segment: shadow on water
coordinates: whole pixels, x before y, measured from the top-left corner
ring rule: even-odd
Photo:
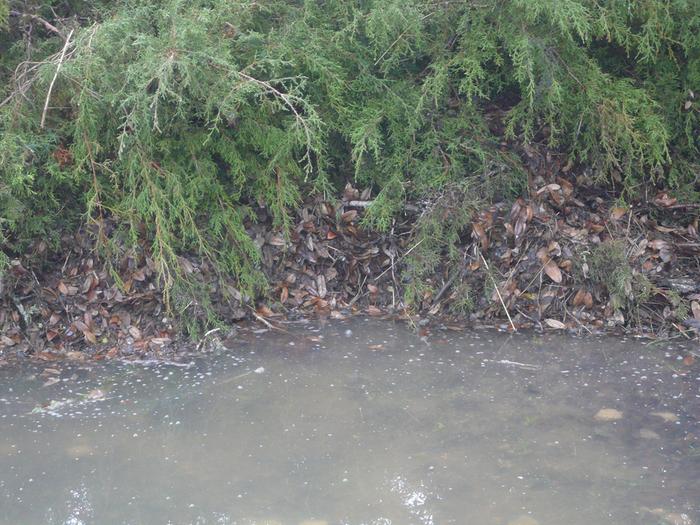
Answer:
[[[639,340],[530,335],[509,336],[493,332],[437,333],[426,343],[400,324],[356,319],[348,323],[301,327],[289,333],[250,334],[249,342],[224,353],[195,359],[189,366],[90,365],[62,371],[55,381],[46,381],[41,369],[0,370],[0,524],[198,524],[497,525],[698,524],[700,505],[700,380],[697,369],[682,365],[677,348],[647,348]]]

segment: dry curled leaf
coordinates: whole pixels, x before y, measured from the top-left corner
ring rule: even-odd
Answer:
[[[320,274],[316,276],[316,281],[318,296],[322,299],[326,297],[327,293],[327,289],[326,285],[325,276],[322,274]]]
[[[342,219],[345,223],[349,223],[356,219],[358,215],[358,214],[357,210],[348,210],[341,215]]]
[[[544,266],[544,270],[547,275],[550,279],[556,283],[562,283],[562,275],[561,271],[557,265],[554,261],[550,259]]]
[[[5,346],[10,347],[15,345],[16,344],[14,340],[4,335],[0,335],[0,343]]]
[[[257,312],[260,316],[265,317],[270,317],[274,316],[274,312],[267,306],[265,305],[261,305],[257,308]]]
[[[84,338],[92,344],[96,344],[97,340],[95,335],[91,330],[87,330],[83,332]]]
[[[627,208],[621,207],[615,207],[611,209],[610,215],[613,220],[618,220],[622,218],[627,212]]]
[[[377,316],[382,315],[383,312],[377,307],[373,305],[369,305],[367,308],[367,313],[372,316]]]
[[[539,195],[547,191],[557,191],[561,189],[561,186],[558,184],[552,183],[546,185],[539,189],[535,192]]]
[[[575,306],[580,306],[584,304],[585,290],[581,289],[579,289],[574,296],[572,300],[572,305]]]
[[[696,301],[692,301],[691,304],[691,310],[693,314],[693,316],[696,320],[700,321],[700,304]]]
[[[549,327],[555,329],[562,330],[566,329],[566,325],[560,321],[551,318],[547,318],[544,322]]]
[[[655,197],[654,202],[657,205],[661,207],[668,207],[673,205],[677,203],[677,199],[668,195],[667,193],[661,193]]]
[[[128,329],[129,334],[136,340],[140,340],[142,338],[142,334],[138,327],[131,325]]]

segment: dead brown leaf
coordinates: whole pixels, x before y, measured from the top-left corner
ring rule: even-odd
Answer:
[[[546,185],[539,189],[535,192],[539,195],[545,192],[549,192],[561,190],[561,186],[558,184],[552,183]]]
[[[555,262],[550,259],[544,266],[544,270],[550,279],[556,283],[562,283],[562,274],[559,268]]]
[[[133,325],[128,327],[128,331],[131,336],[136,340],[140,340],[142,339],[142,335],[141,330],[137,327]]]
[[[628,209],[623,207],[615,207],[610,210],[610,215],[613,220],[618,220],[620,219],[627,213]]]
[[[673,205],[677,203],[677,199],[668,195],[667,193],[659,193],[654,199],[654,203],[659,206],[664,207],[668,207]]]
[[[318,295],[322,299],[326,297],[327,293],[327,290],[325,278],[323,274],[319,274],[316,278],[316,282]]]
[[[262,305],[258,307],[257,312],[260,315],[264,317],[270,317],[274,316],[274,312],[267,306],[266,305]]]
[[[369,305],[366,310],[369,315],[374,316],[379,316],[383,314],[382,310],[381,310],[377,307],[373,305]]]
[[[692,301],[691,304],[691,310],[695,319],[699,321],[700,321],[700,304],[696,301]]]
[[[358,211],[356,210],[348,210],[342,214],[342,220],[346,223],[350,223],[354,221],[357,217],[358,215]]]
[[[562,330],[566,329],[566,325],[560,321],[551,318],[547,318],[544,322],[549,327],[555,329]]]

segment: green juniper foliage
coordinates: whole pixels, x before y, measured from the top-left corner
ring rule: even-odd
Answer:
[[[0,240],[6,253],[19,250],[29,240],[109,216],[117,220],[123,240],[148,244],[167,294],[186,281],[178,256],[196,252],[223,274],[236,276],[244,292],[253,293],[263,285],[256,247],[243,228],[253,204],[267,207],[279,228],[290,226],[290,211],[306,191],[331,191],[347,179],[376,188],[379,194],[364,221],[371,227],[389,228],[406,199],[449,195],[452,203],[468,198],[501,196],[522,191],[525,179],[517,158],[501,152],[485,117],[494,106],[504,111],[508,139],[544,141],[592,169],[600,184],[614,184],[630,196],[649,184],[664,184],[695,198],[700,140],[700,0],[485,0],[481,2],[418,0],[242,0],[123,0],[100,3],[43,0],[35,4],[12,0],[0,0]],[[431,254],[452,250],[470,219],[469,213],[454,213],[450,225],[427,213],[418,226],[425,242],[408,269],[416,283],[430,271]]]
[[[628,247],[624,240],[609,240],[598,245],[585,259],[588,266],[590,281],[595,284],[602,285],[606,290],[610,298],[610,304],[616,310],[633,308],[638,303],[649,299],[653,291],[652,284],[645,275],[636,272],[630,264],[627,251]]]

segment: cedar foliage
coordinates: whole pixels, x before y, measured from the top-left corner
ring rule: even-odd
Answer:
[[[420,279],[429,274],[436,254],[453,251],[477,198],[506,197],[524,190],[525,175],[517,157],[501,150],[485,116],[495,107],[505,111],[506,138],[523,142],[544,141],[590,169],[599,184],[613,184],[629,197],[656,183],[696,199],[700,118],[695,94],[700,90],[700,0],[485,0],[481,2],[418,0],[243,0],[124,0],[101,3],[0,0],[0,237],[5,255],[20,250],[31,240],[86,223],[95,224],[97,245],[107,251],[109,242],[99,229],[107,215],[119,224],[118,238],[149,245],[166,294],[187,283],[177,256],[196,252],[224,275],[235,276],[244,292],[252,294],[264,287],[257,248],[244,229],[254,205],[266,206],[281,229],[290,225],[290,212],[307,191],[330,192],[350,178],[379,192],[364,221],[370,227],[388,229],[407,198],[433,199],[416,230],[424,241],[409,265],[412,294],[420,295]],[[37,21],[36,16],[56,22],[60,36]],[[447,211],[438,208],[447,195]]]

